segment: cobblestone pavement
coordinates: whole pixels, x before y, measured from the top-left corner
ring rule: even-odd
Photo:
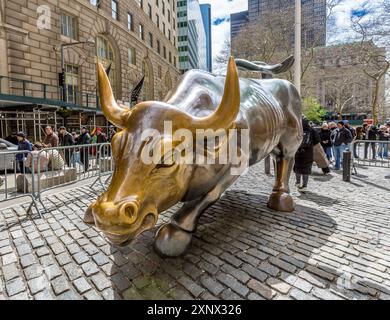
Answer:
[[[311,178],[309,185],[311,192],[304,195],[299,194],[291,181],[293,195],[297,204],[295,212],[291,214],[280,213],[267,209],[266,203],[274,178],[264,175],[262,165],[255,166],[244,176],[213,206],[202,217],[191,248],[184,257],[163,259],[154,253],[152,247],[153,231],[146,232],[130,245],[123,247],[111,246],[98,231],[82,222],[83,211],[97,194],[87,186],[47,197],[43,202],[51,210],[41,219],[37,217],[32,220],[26,217],[26,204],[0,211],[0,299],[231,299],[390,299],[390,182],[387,169],[371,168],[358,168],[359,175],[354,177],[352,183],[343,183],[339,172],[325,177],[318,173]],[[160,216],[159,224],[168,221],[173,209]]]

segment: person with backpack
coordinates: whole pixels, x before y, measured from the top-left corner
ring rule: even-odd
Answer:
[[[331,135],[331,139],[335,152],[335,163],[334,170],[340,170],[341,162],[342,162],[343,152],[347,149],[348,145],[352,142],[352,136],[351,131],[346,128],[345,129],[344,123],[341,119],[337,124],[337,129],[334,130]]]
[[[295,155],[295,161],[294,165],[293,170],[296,175],[296,185],[299,191],[303,193],[307,191],[308,180],[311,173],[314,157],[313,146],[319,144],[321,140],[318,132],[317,132],[310,126],[309,121],[305,118],[302,119],[303,131],[303,137],[302,142],[297,151]]]
[[[75,144],[73,138],[73,136],[68,132],[64,126],[59,127],[59,145],[64,147],[68,146],[72,146]],[[63,150],[64,154],[64,156],[67,166],[69,166],[70,168],[71,162],[71,158],[74,151],[74,149],[72,148],[67,148]]]

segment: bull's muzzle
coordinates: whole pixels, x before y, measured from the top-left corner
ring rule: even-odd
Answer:
[[[157,213],[146,212],[146,214],[140,215],[139,208],[139,202],[135,199],[131,199],[117,204],[113,202],[103,201],[97,201],[93,207],[93,213],[96,225],[105,235],[109,241],[116,245],[123,244],[129,240],[131,240],[144,231],[153,227],[157,220]]]

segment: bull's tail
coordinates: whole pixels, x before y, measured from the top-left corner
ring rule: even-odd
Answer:
[[[266,63],[259,61],[250,61],[242,59],[235,59],[236,64],[238,69],[248,71],[256,71],[261,73],[263,78],[271,78],[275,75],[287,71],[293,65],[295,60],[293,55],[291,55],[282,62],[278,64],[272,65],[267,65]]]

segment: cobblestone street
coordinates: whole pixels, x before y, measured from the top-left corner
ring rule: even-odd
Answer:
[[[374,168],[358,168],[359,175],[352,178],[352,183],[342,182],[341,172],[326,176],[317,173],[310,178],[308,194],[300,195],[294,185],[294,179],[290,180],[292,193],[297,205],[293,214],[275,212],[265,207],[274,179],[263,174],[263,164],[253,167],[214,205],[202,217],[191,248],[184,257],[163,259],[155,254],[152,247],[153,236],[156,229],[144,233],[133,243],[124,247],[113,247],[95,228],[83,223],[82,218],[85,209],[101,190],[92,190],[88,186],[49,196],[43,200],[49,211],[42,220],[35,215],[32,220],[25,214],[28,203],[0,211],[0,299],[255,299],[390,299],[390,183],[388,169]],[[159,224],[168,221],[174,208],[160,216]]]

